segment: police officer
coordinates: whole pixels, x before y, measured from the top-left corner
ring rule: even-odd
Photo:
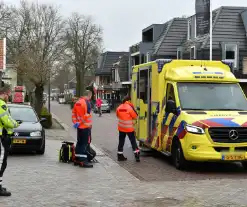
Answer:
[[[74,125],[73,125],[77,130],[77,142],[75,150],[75,160],[74,165],[82,167],[90,168],[94,166],[92,164],[88,162],[87,155],[87,151],[89,143],[90,145],[91,140],[92,116],[92,109],[91,105],[90,100],[92,96],[92,92],[88,91],[86,97],[82,97],[76,102],[72,111],[72,121]]]
[[[6,134],[10,134],[12,129],[18,127],[19,125],[16,121],[11,118],[13,117],[11,117],[8,109],[6,103],[8,101],[9,91],[9,87],[3,83],[2,82],[2,86],[0,89],[0,138],[0,187],[0,196],[10,196],[11,194],[7,189],[2,187],[2,180],[3,174],[7,166],[7,159],[8,151],[9,141],[6,135]],[[4,134],[4,130],[5,128],[6,132]]]
[[[133,105],[130,101],[130,97],[128,96],[123,99],[123,100],[122,104],[118,107],[116,111],[116,115],[118,119],[119,140],[118,149],[118,161],[124,161],[128,159],[123,155],[123,149],[125,142],[125,138],[127,134],[128,136],[130,141],[134,152],[135,158],[137,162],[140,162],[140,152],[138,147],[136,141],[134,130],[134,122],[133,122],[137,117],[138,115]]]

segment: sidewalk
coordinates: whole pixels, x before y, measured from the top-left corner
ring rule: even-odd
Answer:
[[[246,206],[247,200],[246,196],[247,190],[247,180],[232,180],[228,179],[216,180],[189,181],[171,182],[142,182],[120,166],[114,161],[107,156],[99,149],[93,145],[93,147],[97,153],[97,159],[99,163],[94,164],[94,169],[78,169],[69,167],[65,165],[66,168],[70,168],[74,171],[72,175],[78,178],[83,185],[77,185],[79,189],[73,189],[72,186],[67,186],[67,192],[76,191],[82,192],[79,197],[73,194],[65,195],[66,204],[71,203],[67,206],[118,206],[129,207],[146,206],[151,207],[155,206],[190,207],[213,206],[217,207],[238,206]],[[67,137],[71,137],[72,132],[69,126],[67,126],[68,131],[52,132],[55,134],[50,136],[50,138],[54,137],[62,139]],[[53,146],[59,148],[60,146],[58,141],[51,141]],[[74,184],[76,179],[71,181]],[[59,136],[55,137],[57,133]]]

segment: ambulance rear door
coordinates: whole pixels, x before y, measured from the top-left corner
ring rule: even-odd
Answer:
[[[139,101],[137,99],[138,96],[137,91],[138,93],[137,88],[137,86],[138,82],[137,84],[139,74],[139,70],[138,72],[132,72],[132,81],[131,90],[132,88],[131,93],[131,101],[132,103],[135,107],[136,108],[140,106],[136,104],[139,104]],[[138,135],[138,131],[139,127],[138,118],[135,123],[135,127],[136,135]]]
[[[137,111],[139,115],[138,118],[138,128],[137,135],[138,139],[142,142],[146,142],[149,137],[150,133],[150,128],[151,122],[150,124],[151,106],[151,71],[152,67],[150,66],[144,66],[140,68],[139,68],[138,72],[137,83]]]

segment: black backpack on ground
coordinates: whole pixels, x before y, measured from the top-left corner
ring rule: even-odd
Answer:
[[[73,142],[64,141],[63,140],[62,145],[59,151],[59,161],[62,162],[67,163],[74,162],[75,158],[75,146]]]

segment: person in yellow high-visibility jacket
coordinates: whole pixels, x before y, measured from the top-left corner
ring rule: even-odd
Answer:
[[[11,130],[18,127],[19,125],[10,115],[9,110],[6,104],[8,100],[9,94],[9,87],[2,82],[0,89],[0,196],[10,196],[11,194],[7,189],[2,187],[2,180],[3,174],[6,168],[7,164],[8,146],[7,148],[6,136],[4,133],[4,129],[7,130],[7,134],[12,132],[11,131]]]

